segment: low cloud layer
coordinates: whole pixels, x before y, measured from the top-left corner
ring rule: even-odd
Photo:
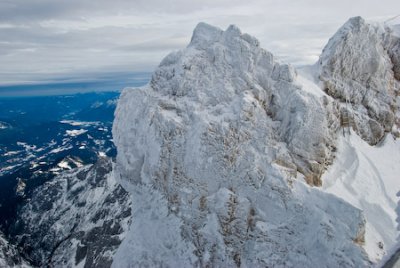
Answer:
[[[230,0],[177,1],[145,0],[132,1],[126,0],[100,0],[96,1],[82,0],[57,1],[49,0],[1,0],[0,8],[0,85],[34,84],[73,78],[77,81],[95,79],[107,73],[151,72],[166,54],[173,50],[183,48],[190,40],[192,31],[198,22],[203,21],[225,29],[230,23],[239,26],[242,30],[257,37],[261,42],[262,46],[276,55],[278,59],[298,65],[312,63],[317,60],[320,52],[330,36],[350,17],[359,15],[371,20],[384,21],[400,12],[400,4],[399,0],[373,1],[350,1],[338,0],[334,1],[300,0],[296,1],[282,0],[250,0],[246,1]]]

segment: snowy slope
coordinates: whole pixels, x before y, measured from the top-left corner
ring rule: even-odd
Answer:
[[[133,197],[133,221],[128,235],[119,248],[113,263],[114,267],[125,267],[129,265],[200,266],[233,266],[342,267],[366,266],[369,262],[362,247],[365,221],[360,210],[332,195],[309,185],[321,185],[320,177],[326,167],[332,162],[340,126],[338,105],[332,98],[316,93],[316,86],[305,76],[298,77],[294,67],[274,61],[272,54],[260,48],[256,39],[231,26],[226,31],[201,23],[196,27],[190,45],[185,49],[168,55],[155,72],[149,85],[143,88],[124,90],[119,101],[113,128],[113,137],[118,150],[116,171],[122,184]]]
[[[382,258],[386,252],[390,252],[399,238],[398,206],[400,189],[399,169],[400,155],[399,141],[394,139],[399,136],[400,114],[399,104],[400,76],[400,40],[396,33],[396,26],[392,29],[387,25],[376,23],[369,23],[359,17],[351,19],[330,39],[317,64],[313,68],[321,80],[320,84],[326,93],[339,104],[341,112],[341,120],[346,113],[350,119],[348,129],[352,129],[350,136],[342,137],[338,143],[338,152],[335,162],[323,179],[323,188],[327,191],[341,197],[356,207],[362,209],[367,221],[366,227],[365,248],[371,260],[375,262]]]
[[[382,258],[385,253],[394,246],[400,233],[397,229],[399,216],[396,212],[398,206],[400,191],[400,179],[399,181],[400,167],[399,163],[400,157],[400,140],[394,140],[392,136],[388,136],[377,146],[371,146],[361,139],[354,132],[352,135],[341,138],[339,143],[338,152],[335,162],[323,177],[323,189],[342,198],[363,211],[367,221],[366,225],[365,248],[372,261],[376,261]]]

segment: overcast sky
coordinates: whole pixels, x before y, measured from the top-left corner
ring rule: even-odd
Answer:
[[[90,81],[123,73],[150,72],[155,68],[163,57],[171,51],[185,47],[189,42],[193,29],[199,21],[203,21],[225,29],[229,24],[236,24],[241,30],[257,37],[260,41],[262,47],[274,53],[280,60],[298,65],[315,63],[321,50],[331,36],[349,17],[360,15],[369,20],[382,21],[400,14],[400,0],[394,0],[328,0],[204,0],[200,1],[168,0],[36,0],[0,0],[0,85],[42,83],[57,81]]]

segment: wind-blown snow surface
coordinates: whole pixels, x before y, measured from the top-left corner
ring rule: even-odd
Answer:
[[[388,136],[377,146],[372,147],[353,133],[351,136],[343,137],[340,139],[337,157],[335,162],[323,178],[323,187],[326,191],[341,197],[359,209],[363,210],[367,220],[366,225],[365,248],[371,259],[376,261],[382,258],[386,251],[395,245],[399,232],[397,229],[398,222],[396,222],[398,216],[396,210],[398,204],[400,190],[399,181],[400,167],[399,163],[400,155],[400,140],[394,140],[392,136]]]
[[[305,77],[299,78],[293,67],[275,62],[271,53],[260,48],[256,39],[231,26],[226,31],[201,23],[195,30],[190,44],[186,49],[168,55],[155,72],[149,85],[143,88],[124,90],[119,101],[113,128],[113,137],[118,150],[116,171],[123,185],[133,196],[133,221],[128,235],[119,248],[113,262],[114,267],[126,267],[130,265],[197,266],[278,266],[301,267],[342,267],[367,266],[369,262],[362,245],[365,228],[365,220],[361,211],[340,198],[308,185],[320,185],[320,175],[331,162],[336,148],[336,139],[340,128],[338,104],[326,94],[313,94],[315,87],[307,88],[313,82]]]
[[[400,77],[400,39],[396,32],[397,26],[389,28],[384,25],[368,23],[359,17],[348,20],[329,41],[322,54],[314,72],[319,75],[324,91],[339,103],[342,119],[346,113],[349,118],[348,126],[354,130],[350,138],[342,139],[338,142],[339,151],[335,162],[323,179],[324,189],[341,197],[356,207],[362,209],[367,221],[366,227],[365,248],[371,260],[375,262],[380,259],[387,252],[391,252],[399,239],[399,210],[398,206],[400,189],[400,148],[399,143],[393,137],[399,137],[400,115],[399,103]]]

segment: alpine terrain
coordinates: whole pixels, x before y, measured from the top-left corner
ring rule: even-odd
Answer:
[[[400,147],[398,142],[399,112],[398,104],[400,44],[399,37],[389,28],[368,23],[358,17],[351,19],[330,39],[319,60],[314,66],[300,70],[274,60],[273,55],[260,47],[257,39],[241,32],[235,25],[224,31],[203,23],[197,25],[188,48],[170,54],[163,60],[147,86],[139,89],[124,89],[118,104],[113,129],[114,142],[118,150],[116,171],[119,180],[132,197],[133,220],[128,234],[115,255],[114,267],[149,265],[184,266],[362,267],[374,264],[394,245],[398,235],[396,219],[397,193],[400,189],[399,174]]]
[[[113,127],[113,140],[117,150],[115,163],[103,156],[95,165],[87,165],[61,173],[34,191],[31,200],[20,208],[18,216],[5,235],[0,234],[0,266],[39,267],[334,267],[367,267],[382,266],[399,247],[400,233],[400,164],[400,33],[399,26],[367,22],[359,16],[346,22],[329,41],[315,65],[298,68],[277,61],[271,53],[261,48],[258,40],[231,25],[225,31],[204,23],[197,24],[188,47],[165,56],[145,87],[124,89],[118,101]]]

